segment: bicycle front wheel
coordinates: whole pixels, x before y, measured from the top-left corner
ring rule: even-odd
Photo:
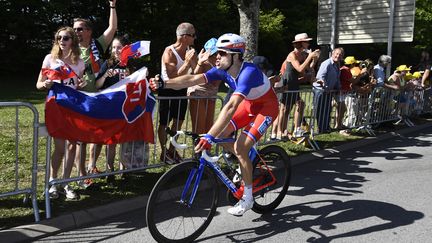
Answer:
[[[280,147],[276,145],[271,145],[259,150],[259,156],[256,157],[255,166],[253,173],[254,188],[262,188],[255,192],[254,195],[255,202],[252,209],[254,212],[262,214],[270,212],[280,204],[286,194],[287,193],[291,176],[291,169],[289,157],[285,151]],[[258,161],[262,159],[264,161]]]
[[[180,200],[191,171],[198,168],[199,163],[195,162],[184,162],[174,167],[168,171],[158,180],[151,193],[148,200],[146,212],[146,221],[148,228],[154,239],[160,242],[188,242],[192,241],[201,235],[211,222],[216,210],[218,199],[218,188],[215,175],[208,167],[205,167],[197,192],[192,204],[188,207],[188,202],[195,183],[195,178],[192,182],[186,192],[185,203]]]

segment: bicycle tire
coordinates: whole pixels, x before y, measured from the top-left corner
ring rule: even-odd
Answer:
[[[276,184],[272,185],[254,193],[254,197],[255,201],[252,209],[254,212],[262,214],[267,213],[275,209],[280,204],[287,193],[291,177],[291,166],[289,157],[284,149],[276,145],[271,145],[259,150],[259,156],[257,156],[255,160],[263,159],[276,178]],[[253,180],[259,176],[270,177],[270,176],[267,170],[261,170],[259,161],[254,161]]]
[[[218,186],[215,175],[210,168],[205,167],[194,201],[190,207],[179,201],[185,184],[190,172],[194,168],[198,168],[199,164],[192,161],[190,162],[184,162],[172,168],[161,177],[153,188],[148,200],[146,211],[146,221],[148,229],[155,240],[159,242],[191,242],[200,236],[209,225],[215,214],[217,206],[219,193]],[[189,196],[193,188],[194,180],[188,191]]]

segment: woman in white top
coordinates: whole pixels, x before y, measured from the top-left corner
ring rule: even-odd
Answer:
[[[80,57],[79,41],[74,31],[71,27],[63,27],[58,29],[55,35],[52,49],[50,54],[46,55],[42,65],[42,69],[39,75],[36,86],[40,90],[49,90],[52,86],[54,82],[58,82],[76,89],[84,87],[86,83],[81,80],[85,68],[83,60]],[[66,141],[58,138],[54,138],[54,151],[52,157],[51,166],[50,181],[56,179],[60,165],[64,155]],[[65,163],[64,178],[69,178],[71,173],[75,155],[76,145],[75,141],[69,141],[67,148],[67,160]],[[48,69],[55,70],[61,70],[62,67],[68,69],[72,69],[71,75],[64,79],[56,79],[53,77],[48,78],[49,75],[43,71]],[[64,186],[66,198],[71,199],[77,199],[78,196],[69,185]],[[52,185],[49,191],[50,198],[54,199],[59,197],[57,185]]]

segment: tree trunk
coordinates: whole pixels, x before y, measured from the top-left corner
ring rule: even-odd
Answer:
[[[246,61],[252,61],[253,57],[257,54],[258,46],[258,41],[259,19],[259,13],[261,0],[231,0],[236,4],[238,8],[240,19],[240,35],[247,41],[246,47],[246,51],[244,57]]]

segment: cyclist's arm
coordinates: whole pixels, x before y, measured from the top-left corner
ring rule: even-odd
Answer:
[[[205,83],[206,81],[206,77],[205,79],[204,74],[198,74],[194,75],[185,75],[179,76],[175,78],[167,80],[164,80],[164,88],[176,89],[177,90],[189,87],[196,85]]]
[[[244,98],[243,96],[234,94],[235,95],[232,95],[228,102],[223,108],[220,113],[216,121],[209,131],[207,133],[213,136],[216,137],[220,136],[223,131],[230,121],[237,109],[239,105],[243,100]]]

